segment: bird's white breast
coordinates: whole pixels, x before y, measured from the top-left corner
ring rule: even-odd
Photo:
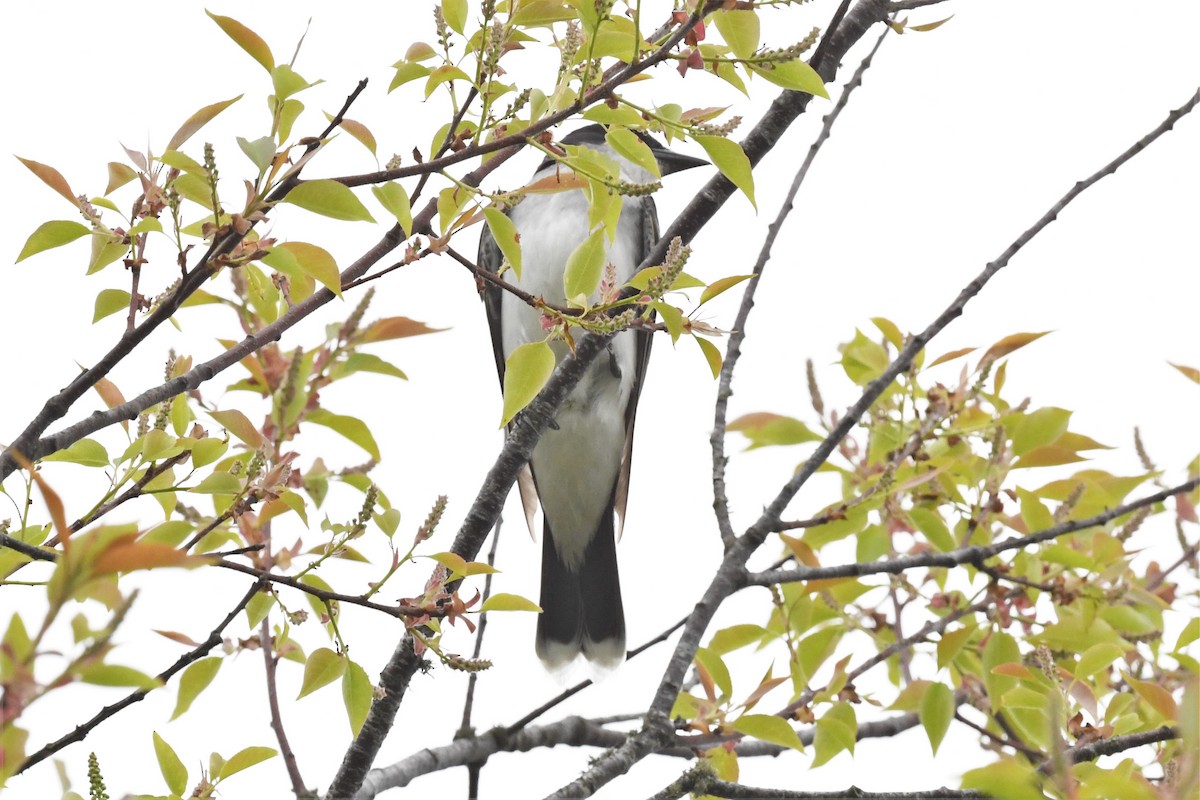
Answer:
[[[547,431],[533,452],[532,464],[542,506],[561,556],[568,565],[577,565],[588,542],[597,529],[602,515],[610,510],[610,499],[622,456],[625,437],[625,410],[636,374],[636,341],[627,331],[616,336],[605,353],[601,353],[557,413],[556,428]],[[509,213],[520,235],[523,267],[520,279],[510,272],[506,277],[527,292],[560,306],[566,301],[562,275],[569,255],[588,236],[586,199],[580,189],[529,196]],[[640,201],[626,197],[615,240],[610,245],[606,259],[615,266],[620,284],[630,279],[639,264],[642,237]],[[539,313],[518,298],[506,292],[502,301],[502,340],[506,356],[521,344],[545,339]],[[559,360],[568,352],[564,341],[551,343]]]

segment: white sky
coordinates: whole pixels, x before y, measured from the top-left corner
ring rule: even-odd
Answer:
[[[952,1],[911,15],[915,22],[957,16],[934,33],[891,38],[817,161],[758,295],[730,412],[769,410],[809,418],[803,359],[814,358],[828,404],[845,406],[858,396],[836,365],[836,347],[875,316],[889,317],[905,330],[920,329],[979,271],[1067,190],[1149,131],[1194,92],[1200,70],[1194,51],[1200,6],[1187,0],[972,3]],[[930,349],[932,355],[1023,331],[1056,331],[1020,353],[1009,367],[1010,394],[1076,410],[1071,427],[1122,449],[1097,464],[1125,475],[1138,470],[1130,445],[1134,425],[1172,483],[1200,444],[1195,389],[1166,362],[1200,365],[1196,325],[1199,121],[1191,118],[1075,203],[1004,271]],[[189,0],[125,12],[93,3],[19,4],[7,10],[0,38],[3,108],[0,150],[57,166],[77,192],[102,193],[107,160],[124,160],[120,145],[161,148],[180,123],[198,107],[245,92],[246,97],[191,142],[215,141],[223,177],[232,185],[246,164],[232,139],[265,134],[267,76]],[[410,375],[408,384],[374,376],[321,393],[324,406],[368,420],[385,454],[375,477],[405,516],[402,536],[411,535],[438,493],[452,498],[435,547],[445,550],[500,442],[499,399],[481,310],[465,272],[447,260],[433,259],[379,281],[372,316],[404,314],[451,330],[376,348]],[[638,465],[621,555],[631,644],[638,644],[688,612],[720,555],[710,505],[707,437],[714,387],[693,345],[658,344],[639,420]],[[372,83],[351,114],[375,131],[382,157],[427,147],[443,105],[421,105],[419,83],[386,96],[391,64],[417,39],[433,40],[429,3],[300,2],[211,5],[256,29],[285,61],[311,15],[312,26],[297,64],[300,74],[327,82],[301,96],[309,109],[295,135],[316,132],[362,76]],[[127,288],[119,267],[85,278],[83,244],[4,268],[0,305],[6,324],[2,441],[11,441],[47,397],[108,348],[124,324],[117,315],[90,327],[93,297],[102,287]],[[168,725],[175,689],[158,692],[61,754],[81,792],[88,750],[98,751],[111,793],[162,791],[148,731],[159,730],[192,770],[215,748],[227,756],[248,744],[274,745],[260,689],[262,658],[247,652],[225,666],[217,683],[188,715]],[[802,774],[805,756],[742,764],[744,781],[777,784],[787,774],[798,788],[925,789],[948,783],[983,758],[966,729],[956,729],[933,760],[922,732],[860,745],[857,755]],[[828,104],[818,100],[757,172],[759,216],[738,196],[699,238],[689,271],[709,280],[746,271]],[[201,638],[247,585],[242,578],[202,572],[150,581],[112,659],[156,673],[179,654],[178,646],[136,631],[163,627]],[[498,664],[480,683],[474,720],[480,728],[513,721],[558,691],[533,659],[531,615],[495,615],[484,652]],[[439,669],[415,681],[378,764],[450,741],[461,715],[462,677]],[[337,689],[325,689],[283,711],[308,784],[327,787],[349,736]],[[28,234],[45,220],[74,218],[65,203],[11,158],[0,160],[1,252],[14,259]],[[575,777],[593,752],[558,750],[494,758],[483,774],[485,793],[508,781],[521,781],[507,796],[540,796]],[[222,314],[180,315],[185,335],[160,330],[113,378],[129,397],[153,383],[169,346],[205,359],[219,351],[205,321],[230,326]],[[633,712],[647,704],[669,651],[661,646],[550,715]],[[735,523],[749,523],[803,453],[781,450],[736,456],[730,468]],[[647,101],[724,106],[753,122],[760,110],[712,79],[667,70],[637,89]],[[280,215],[274,234],[323,244],[344,267],[383,232],[365,223],[332,226],[304,211]],[[73,687],[30,709],[31,751],[124,692]],[[514,521],[504,530],[496,589],[536,596],[539,548]],[[344,608],[343,627],[355,658],[375,677],[400,634],[396,624]],[[678,775],[682,762],[651,759],[598,797],[649,795]],[[821,0],[765,27],[767,45],[785,46],[830,16],[834,0]],[[309,177],[369,171],[375,164],[358,144],[343,136],[307,173]],[[281,761],[233,778],[222,797],[285,796]],[[708,178],[700,169],[670,179],[657,201],[665,224]],[[335,468],[365,459],[334,436],[301,442],[302,465],[321,454]],[[58,785],[52,767],[43,765],[9,784],[13,797],[50,797]],[[283,342],[311,346],[318,327],[343,318],[358,295],[326,307]],[[35,591],[7,586],[0,594],[0,618],[35,603]],[[835,487],[815,482],[794,504],[797,516],[830,502]],[[526,154],[498,174],[495,185],[513,187],[532,169],[536,157]],[[145,273],[151,293],[170,283],[173,268],[166,256]],[[392,596],[417,594],[427,563],[392,583]],[[420,796],[436,784],[465,792],[462,772],[425,780],[407,795]],[[377,573],[352,565],[324,577],[354,587]],[[324,509],[336,520],[352,517],[358,497],[333,497]],[[706,316],[716,325],[732,323],[734,292]],[[46,473],[59,487],[84,478],[81,467]],[[282,697],[295,697],[300,670],[284,667]],[[447,637],[447,650],[470,653],[471,639],[458,632]],[[870,41],[853,50],[840,77],[847,79]],[[319,630],[298,633],[308,650],[324,644]],[[241,375],[233,369],[213,382],[208,398]],[[90,395],[68,418],[74,422],[97,403]],[[745,680],[756,680],[766,665],[755,662]]]

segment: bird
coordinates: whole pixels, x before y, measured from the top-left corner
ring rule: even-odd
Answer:
[[[518,480],[530,525],[537,501],[543,510],[543,545],[539,615],[535,640],[537,656],[551,672],[562,672],[581,656],[601,673],[617,668],[625,659],[625,624],[616,553],[627,496],[636,408],[646,371],[651,342],[650,332],[625,330],[614,336],[560,407],[555,418],[536,445],[526,472]],[[591,233],[586,195],[581,189],[530,194],[506,212],[520,236],[522,274],[505,273],[506,279],[528,293],[560,306],[566,303],[563,275],[568,257]],[[652,195],[624,196],[614,239],[607,242],[606,262],[614,265],[619,286],[629,281],[660,238],[659,223]],[[484,282],[483,297],[502,385],[505,360],[518,345],[546,339],[540,312],[510,292]],[[593,124],[567,134],[560,143],[596,150],[619,165],[620,179],[637,184],[653,184],[659,177],[620,154],[607,142],[605,126]],[[646,132],[634,131],[651,152],[662,175],[706,165],[707,161],[674,151]],[[480,238],[477,266],[494,274],[502,268],[503,254],[486,226]],[[534,173],[532,183],[569,169],[548,155]],[[550,342],[558,362],[569,352],[565,341]]]

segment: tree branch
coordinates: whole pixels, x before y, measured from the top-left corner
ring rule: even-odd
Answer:
[[[863,76],[890,30],[886,26],[868,54],[859,65],[851,79],[846,85],[833,109],[824,117],[822,129],[810,147],[803,163],[797,172],[775,219],[769,226],[758,256],[751,273],[754,277],[746,283],[741,302],[729,339],[718,382],[717,398],[714,411],[714,424],[710,439],[712,454],[714,509],[722,540],[727,549],[733,545],[735,535],[729,513],[725,479],[727,460],[724,449],[726,430],[728,401],[732,393],[732,375],[741,354],[741,345],[745,338],[748,319],[754,305],[754,297],[777,237],[794,207],[794,201],[816,157],[855,89],[861,85]]]
[[[128,402],[121,407],[124,415],[94,414],[88,419],[105,418],[104,424],[70,438],[62,438],[66,432],[39,439],[50,424],[63,417],[76,401],[128,355],[157,327],[176,313],[182,305],[211,275],[211,264],[216,257],[230,253],[245,236],[232,231],[213,243],[197,265],[183,277],[178,287],[137,327],[124,332],[117,342],[96,364],[77,375],[68,386],[46,401],[42,409],[18,436],[0,455],[0,481],[4,480],[18,465],[13,453],[20,453],[33,462],[74,442],[93,431],[124,419],[133,419],[153,402],[130,412]],[[319,137],[311,141],[287,178],[267,198],[268,203],[281,200],[296,183],[299,172],[307,161],[323,144],[327,136],[341,121],[351,105],[366,86],[365,78],[347,98],[342,108]]]
[[[21,773],[71,744],[82,741],[96,727],[125,708],[141,700],[153,690],[147,689],[138,689],[117,702],[105,707],[88,721],[76,726],[73,731],[50,743],[26,758],[14,774]],[[221,644],[223,631],[249,603],[263,586],[263,582],[256,582],[233,608],[209,634],[207,638],[157,676],[165,684],[177,673],[203,657],[213,648]]]
[[[1069,521],[1035,533],[985,546],[972,546],[960,548],[944,553],[926,553],[878,562],[858,563],[816,568],[801,566],[770,570],[749,575],[745,579],[745,585],[767,586],[780,583],[842,577],[859,577],[873,574],[890,573],[894,574],[921,567],[952,567],[964,564],[973,564],[1009,550],[1020,549],[1074,532],[1102,525],[1139,509],[1153,505],[1175,495],[1192,491],[1200,486],[1200,479],[1193,480],[1085,519]]]
[[[278,698],[276,675],[277,658],[275,654],[273,638],[270,632],[269,617],[264,617],[260,625],[259,639],[265,665],[268,703],[270,712],[270,723],[280,748],[280,752],[297,800],[303,800],[310,794],[300,773],[295,754],[290,745],[283,724]]]
[[[720,568],[692,614],[664,674],[647,715],[647,727],[615,751],[598,758],[580,778],[561,790],[562,797],[588,796],[599,787],[623,773],[647,753],[662,745],[665,717],[673,704],[702,636],[718,607],[732,592],[746,584],[743,573],[745,563],[770,532],[778,526],[781,515],[793,497],[900,372],[907,370],[916,356],[937,333],[961,314],[967,302],[1030,241],[1082,192],[1116,170],[1168,130],[1200,100],[1199,91],[1183,107],[1170,113],[1165,121],[1097,173],[1080,182],[966,286],[944,312],[921,333],[912,338],[883,374],[864,389],[863,395],[741,538],[728,550]],[[862,0],[845,20],[854,31],[867,19],[881,22],[888,8],[872,0]],[[854,575],[854,564],[846,574]]]

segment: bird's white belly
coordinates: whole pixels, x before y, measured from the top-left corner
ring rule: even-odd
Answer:
[[[635,378],[636,344],[633,334],[624,331],[611,341],[607,352],[601,353],[557,412],[555,427],[547,430],[536,447],[531,460],[541,503],[561,557],[570,567],[578,564],[604,513],[608,512],[623,452],[625,436],[625,411]],[[588,236],[586,200],[578,190],[528,197],[510,213],[521,237],[523,271],[519,280],[511,271],[506,277],[525,291],[556,304],[564,303],[563,269],[572,251]],[[521,344],[545,339],[539,313],[518,298],[506,293],[502,300],[502,340],[506,356]],[[633,215],[641,210],[633,208],[622,214],[615,243],[609,248],[607,260],[615,265],[620,283],[628,280],[639,265],[635,255],[640,248],[640,225]],[[559,361],[569,352],[565,341],[551,343]]]

